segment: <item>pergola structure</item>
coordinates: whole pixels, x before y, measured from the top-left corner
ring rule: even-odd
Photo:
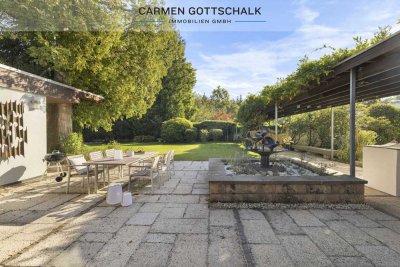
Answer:
[[[278,103],[268,108],[267,115],[271,118],[275,117],[276,125],[278,117],[284,117],[322,109],[332,107],[350,104],[350,175],[355,177],[355,103],[358,102],[382,98],[396,95],[400,95],[400,32],[397,32],[388,38],[364,50],[341,62],[332,68],[331,74],[319,83],[307,88],[300,94],[293,99],[282,103]]]

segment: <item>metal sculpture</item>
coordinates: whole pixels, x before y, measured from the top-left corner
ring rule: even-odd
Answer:
[[[12,102],[0,103],[0,160],[6,160],[12,157],[21,156],[25,156],[25,148],[24,144],[27,143],[27,128],[24,129],[24,120],[23,116],[24,110],[24,106],[23,102],[19,103],[16,101]]]
[[[259,154],[261,157],[261,166],[265,168],[270,167],[270,156],[275,153],[282,152],[274,149],[279,145],[279,142],[275,141],[272,137],[268,136],[269,131],[267,127],[262,126],[257,130],[247,132],[245,145],[246,149]]]

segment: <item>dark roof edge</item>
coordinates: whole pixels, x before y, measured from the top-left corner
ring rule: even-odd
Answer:
[[[66,89],[71,90],[77,93],[83,98],[92,100],[96,101],[100,101],[104,99],[104,97],[96,94],[79,89],[72,86],[67,85],[53,80],[36,75],[10,66],[2,64],[0,64],[0,68],[15,72],[24,75],[28,76],[35,79],[41,80],[41,81],[49,83],[60,86]]]

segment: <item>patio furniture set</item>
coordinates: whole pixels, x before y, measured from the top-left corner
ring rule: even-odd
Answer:
[[[154,188],[154,180],[163,176],[169,179],[171,174],[175,172],[174,163],[174,150],[169,151],[164,155],[160,155],[156,152],[135,153],[132,151],[127,151],[124,155],[122,150],[108,149],[104,153],[101,151],[89,152],[89,160],[85,159],[84,155],[67,156],[68,165],[66,194],[70,192],[70,184],[71,178],[82,178],[82,187],[84,187],[86,182],[88,189],[88,194],[91,194],[90,183],[92,177],[94,181],[94,193],[97,193],[99,186],[99,176],[101,176],[104,188],[106,185],[106,179],[109,186],[110,184],[110,170],[116,171],[120,179],[124,179],[124,169],[127,170],[128,188],[130,191],[131,183],[136,180],[150,180],[152,191]]]

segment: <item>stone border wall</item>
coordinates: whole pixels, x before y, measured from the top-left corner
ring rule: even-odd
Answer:
[[[314,202],[323,203],[362,203],[364,200],[364,186],[368,181],[348,176],[307,176],[301,177],[279,176],[254,176],[250,175],[230,176],[226,175],[224,164],[221,159],[209,159],[209,186],[210,202],[263,202],[300,203]]]

